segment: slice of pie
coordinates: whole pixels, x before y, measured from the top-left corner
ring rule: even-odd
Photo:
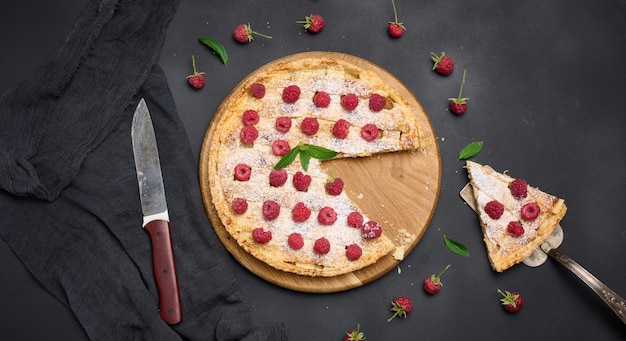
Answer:
[[[252,74],[231,92],[228,101],[221,105],[226,109],[211,123],[216,125],[208,160],[208,171],[212,201],[226,230],[248,253],[277,269],[307,276],[335,276],[364,268],[390,253],[396,247],[384,232],[384,225],[370,220],[349,197],[332,174],[326,174],[313,151],[323,148],[337,153],[335,158],[358,157],[404,150],[417,150],[423,145],[421,128],[416,115],[406,100],[375,73],[342,59],[327,57],[311,57],[276,63]],[[276,166],[294,148],[310,149],[308,168],[301,163],[302,153],[283,168]]]
[[[563,200],[527,185],[526,181],[522,179],[515,179],[505,174],[496,172],[491,167],[467,160],[466,165],[474,195],[489,259],[494,270],[501,272],[518,263],[527,257],[547,239],[566,213],[566,207]]]

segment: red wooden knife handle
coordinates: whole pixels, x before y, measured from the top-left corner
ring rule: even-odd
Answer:
[[[171,241],[170,226],[169,222],[165,220],[154,220],[145,225],[145,229],[149,232],[152,246],[153,264],[153,271],[159,295],[159,314],[162,320],[169,324],[178,324],[182,319],[182,313],[173,250]]]

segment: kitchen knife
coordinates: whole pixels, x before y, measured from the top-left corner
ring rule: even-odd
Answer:
[[[159,314],[162,320],[169,324],[178,324],[182,318],[182,313],[170,229],[170,225],[156,139],[150,115],[145,101],[142,97],[135,111],[132,123],[131,136],[139,189],[140,198],[143,216],[143,227],[149,234],[151,240],[154,278],[158,289],[159,297]]]

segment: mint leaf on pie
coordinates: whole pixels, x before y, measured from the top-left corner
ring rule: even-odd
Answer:
[[[292,163],[299,154],[300,160],[302,166],[305,171],[308,170],[309,163],[311,157],[319,160],[325,160],[330,159],[336,156],[338,152],[319,146],[299,143],[298,145],[293,148],[282,157],[279,161],[274,167],[274,169],[281,169],[286,167]]]

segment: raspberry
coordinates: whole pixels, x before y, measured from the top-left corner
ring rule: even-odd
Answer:
[[[240,132],[240,137],[243,143],[247,144],[251,144],[258,136],[258,130],[253,126],[244,126]]]
[[[290,130],[291,126],[291,117],[281,116],[276,119],[275,126],[276,130],[283,133],[286,133]]]
[[[525,180],[523,179],[516,179],[510,183],[509,186],[511,193],[516,199],[520,199],[528,197],[527,196],[527,184]]]
[[[304,21],[298,21],[296,22],[300,24],[304,24],[303,26],[308,32],[313,33],[319,33],[325,26],[325,21],[322,16],[321,16],[317,14],[312,14],[308,16],[306,16]]]
[[[512,221],[508,223],[507,227],[507,231],[513,236],[518,237],[524,234],[524,228],[522,224],[518,221]]]
[[[347,246],[346,251],[346,256],[348,260],[353,261],[357,260],[361,257],[362,253],[362,250],[360,246],[356,244],[351,244]]]
[[[325,185],[326,192],[331,195],[337,196],[337,195],[341,194],[342,190],[343,190],[344,184],[343,180],[340,178],[336,178],[331,182],[327,182]]]
[[[329,106],[331,99],[328,93],[321,91],[317,92],[316,92],[313,99],[314,103],[317,107],[325,108]]]
[[[272,238],[272,234],[270,230],[265,230],[262,228],[254,228],[252,232],[252,236],[255,242],[256,242],[260,244],[265,244],[269,242]]]
[[[375,93],[372,93],[369,99],[369,106],[370,110],[375,111],[377,112],[382,110],[385,106],[386,105],[386,101],[385,97]]]
[[[326,254],[330,251],[330,243],[327,238],[322,237],[318,239],[317,239],[314,244],[314,248],[313,248],[316,253],[321,255]]]
[[[201,89],[205,84],[204,72],[197,72],[196,67],[195,60],[195,56],[192,55],[193,74],[187,76],[187,80],[190,85],[195,89]]]
[[[311,136],[317,133],[319,129],[319,124],[316,118],[308,117],[304,118],[301,124],[301,129],[304,134]]]
[[[296,85],[291,85],[283,89],[282,96],[283,101],[287,103],[292,103],[296,102],[299,98],[301,92],[300,88]]]
[[[330,225],[334,224],[337,219],[337,214],[333,208],[329,207],[324,207],[319,211],[318,216],[318,222],[323,225]]]
[[[362,225],[361,230],[362,237],[365,239],[374,239],[380,237],[382,234],[382,228],[380,224],[374,221],[369,221]]]
[[[250,179],[251,173],[251,168],[247,165],[243,164],[239,164],[235,167],[234,172],[234,176],[236,180],[241,181],[247,181]]]
[[[338,138],[345,139],[348,135],[349,131],[350,123],[344,119],[339,119],[334,125],[332,131],[333,135]]]
[[[288,176],[287,172],[283,169],[278,169],[280,170],[273,170],[269,175],[269,180],[270,186],[276,187],[280,187],[284,185],[286,183]]]
[[[293,179],[293,184],[295,188],[299,191],[301,191],[306,192],[311,182],[311,177],[308,175],[303,174],[300,170],[294,174]]]
[[[375,140],[378,136],[378,129],[376,125],[374,124],[367,124],[361,128],[361,137],[367,141],[371,141]]]
[[[242,116],[242,122],[245,126],[249,126],[254,125],[259,122],[259,116],[257,111],[253,110],[245,110]]]
[[[262,209],[263,215],[267,220],[273,220],[277,218],[280,213],[280,208],[279,204],[275,201],[271,200],[268,200],[263,203]]]
[[[524,205],[523,205],[521,209],[521,218],[527,221],[531,221],[537,218],[540,213],[541,210],[539,206],[535,203],[528,203]]]
[[[358,105],[359,101],[358,97],[354,94],[351,93],[346,95],[341,98],[341,104],[344,109],[349,111],[353,111]]]
[[[284,155],[291,150],[291,149],[287,141],[283,140],[275,140],[272,144],[272,151],[274,155],[278,156],[282,156]]]
[[[301,234],[297,233],[291,233],[288,238],[288,244],[292,250],[298,250],[300,249],[304,246],[304,242],[302,237]]]
[[[359,228],[363,225],[363,215],[358,212],[354,211],[349,214],[347,218],[347,224],[352,227]]]
[[[187,77],[187,80],[190,85],[191,86],[195,89],[200,89],[205,86],[205,82],[204,73],[201,74],[191,75]]]
[[[494,200],[487,203],[484,208],[487,214],[493,219],[499,219],[502,215],[504,212],[504,206],[499,202],[495,200]]]
[[[265,95],[266,90],[265,86],[261,83],[253,83],[249,89],[249,92],[255,97],[259,99],[262,99]]]
[[[311,212],[309,208],[305,206],[305,204],[301,202],[298,202],[294,207],[292,211],[292,217],[294,221],[298,222],[302,222],[307,221],[310,216]]]
[[[243,214],[247,211],[248,205],[247,201],[245,199],[241,198],[235,198],[231,205],[232,210],[237,214]]]

